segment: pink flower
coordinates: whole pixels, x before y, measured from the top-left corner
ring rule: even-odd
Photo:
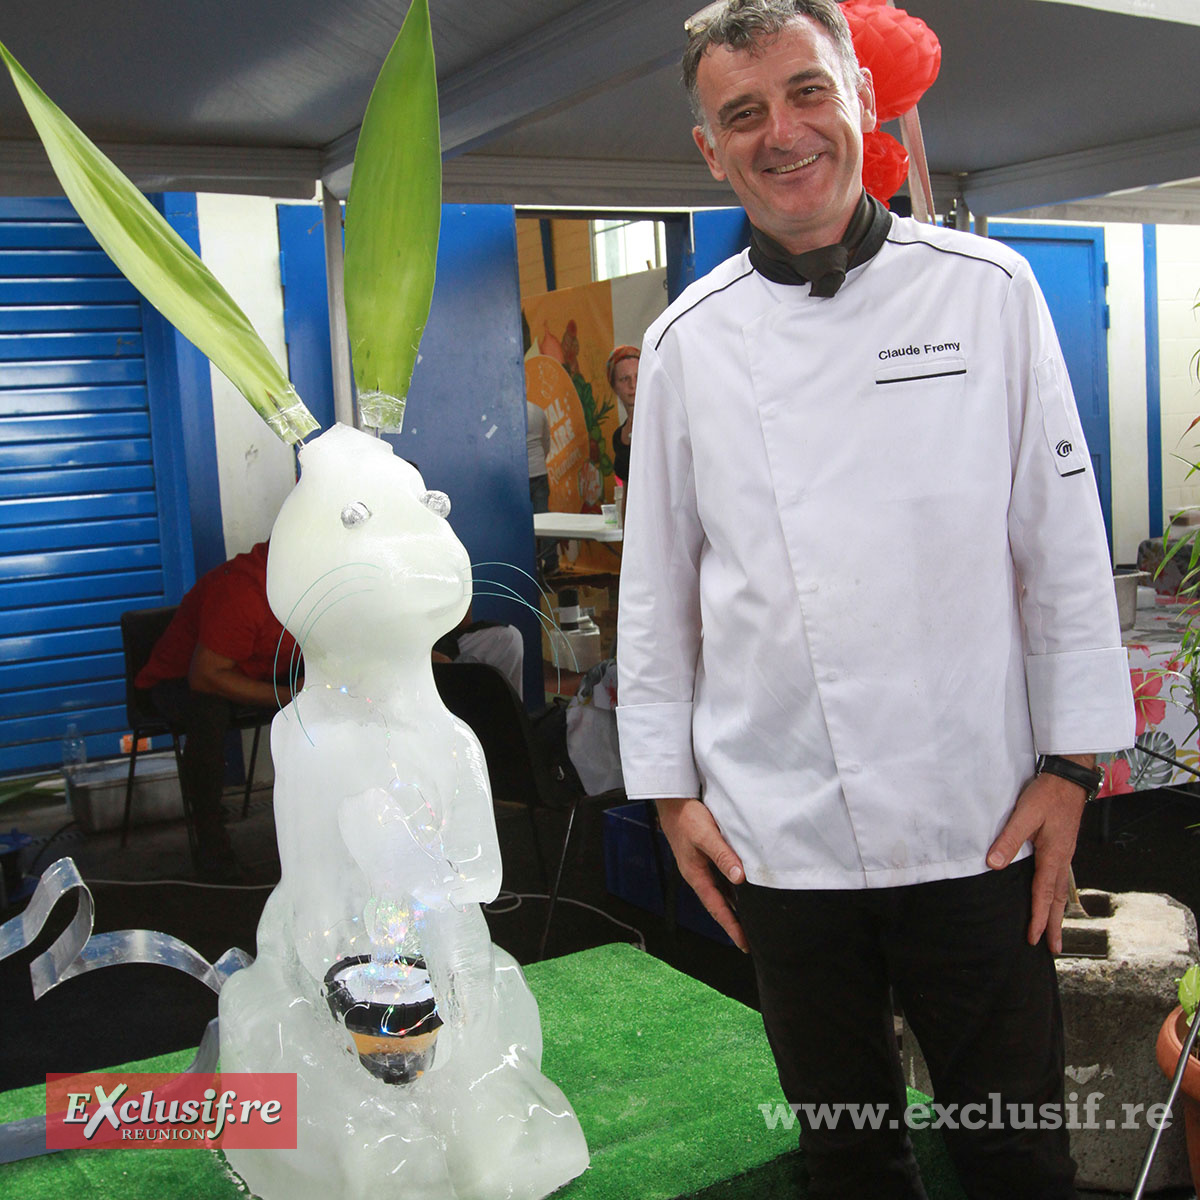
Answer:
[[[1139,737],[1149,725],[1158,725],[1165,718],[1166,702],[1157,697],[1162,688],[1163,676],[1159,671],[1144,671],[1140,669],[1131,669],[1130,673],[1136,716],[1136,733]]]
[[[1129,784],[1131,771],[1130,764],[1127,760],[1118,758],[1104,764],[1104,779],[1097,793],[1097,797],[1125,794],[1133,791]]]

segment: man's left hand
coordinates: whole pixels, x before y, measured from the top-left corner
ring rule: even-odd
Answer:
[[[997,870],[1007,868],[1026,841],[1033,842],[1035,870],[1032,888],[1032,917],[1028,932],[1029,943],[1034,945],[1045,932],[1052,953],[1060,953],[1062,948],[1062,921],[1067,902],[1070,868],[1085,802],[1085,793],[1079,785],[1051,774],[1042,774],[1031,779],[1022,790],[1008,821],[988,852],[986,865]],[[1094,757],[1069,756],[1084,765],[1094,765]]]

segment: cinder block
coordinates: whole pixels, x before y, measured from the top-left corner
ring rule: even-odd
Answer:
[[[1170,1083],[1156,1066],[1154,1047],[1160,1024],[1177,1002],[1175,981],[1198,956],[1196,920],[1189,909],[1168,896],[1143,893],[1081,893],[1085,908],[1092,912],[1100,897],[1109,897],[1113,915],[1072,922],[1080,927],[1094,927],[1108,933],[1108,956],[1102,959],[1061,957],[1057,963],[1066,1034],[1067,1088],[1082,1097],[1093,1091],[1105,1095],[1099,1109],[1099,1129],[1084,1129],[1072,1134],[1072,1150],[1079,1167],[1078,1186],[1126,1193],[1131,1191],[1153,1131],[1145,1120],[1145,1108],[1164,1100]],[[1188,1186],[1190,1181],[1181,1111],[1160,1142],[1147,1191]]]
[[[1059,956],[1057,963],[1066,1038],[1066,1085],[1068,1122],[1097,1126],[1071,1129],[1071,1147],[1078,1166],[1077,1187],[1129,1194],[1153,1132],[1146,1119],[1145,1109],[1164,1100],[1170,1083],[1157,1068],[1154,1046],[1160,1024],[1177,1002],[1175,981],[1191,963],[1200,960],[1195,916],[1170,896],[1142,893],[1108,893],[1084,891],[1080,897],[1091,916],[1070,921],[1064,933],[1085,951],[1099,950],[1103,957]],[[1190,1182],[1181,1111],[1160,1142],[1147,1192],[1187,1186]],[[932,1095],[932,1084],[915,1038],[905,1029],[902,1041],[906,1082]],[[1092,1121],[1085,1107],[1090,1093],[1102,1094],[1092,1102]]]

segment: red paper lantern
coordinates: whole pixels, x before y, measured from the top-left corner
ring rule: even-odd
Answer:
[[[868,193],[886,204],[908,176],[909,156],[903,145],[888,133],[881,131],[875,131],[863,135],[863,186]]]
[[[844,0],[841,6],[849,24],[859,64],[871,72],[875,93],[878,119],[880,123],[896,118],[912,109],[936,78],[940,67],[941,49],[938,39],[924,22],[901,9],[888,6],[883,0]]]

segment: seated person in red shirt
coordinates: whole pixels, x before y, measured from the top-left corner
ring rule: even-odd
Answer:
[[[267,541],[206,573],[184,597],[177,612],[134,684],[149,691],[153,706],[185,732],[180,785],[194,822],[198,841],[198,868],[203,877],[232,880],[240,874],[224,824],[221,802],[224,774],[225,740],[236,708],[262,707],[265,719],[292,699],[288,681],[296,644],[271,611],[266,600]]]

